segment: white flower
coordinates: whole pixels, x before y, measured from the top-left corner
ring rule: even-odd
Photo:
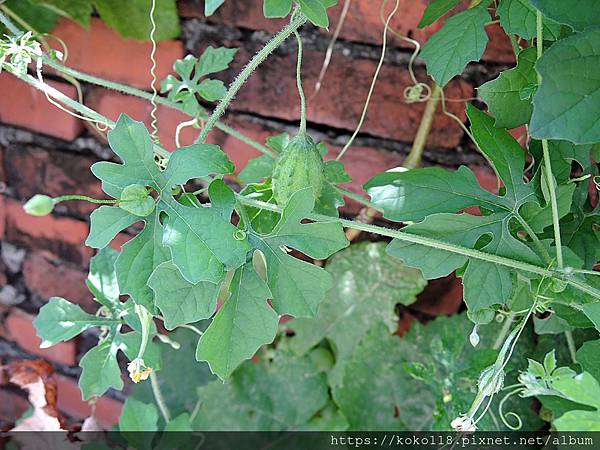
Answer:
[[[147,379],[153,371],[153,369],[149,367],[146,367],[144,362],[141,358],[136,358],[129,363],[127,367],[131,380],[135,383]]]
[[[476,426],[471,416],[465,415],[460,415],[454,419],[451,423],[451,427],[456,431],[463,432],[469,432],[476,431]]]

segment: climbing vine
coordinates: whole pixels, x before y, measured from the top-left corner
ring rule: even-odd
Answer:
[[[297,31],[304,26],[328,27],[329,0],[264,0],[265,17],[289,17],[289,23],[252,58],[228,88],[210,75],[229,68],[237,50],[208,47],[200,57],[188,56],[174,63],[174,73],[163,80],[159,96],[67,68],[58,53],[45,48],[24,19],[14,23],[6,9],[12,2],[0,4],[0,19],[10,34],[0,44],[0,67],[37,89],[63,108],[108,130],[108,143],[120,163],[101,161],[90,167],[108,198],[90,199],[75,194],[54,198],[36,194],[24,207],[31,215],[49,215],[57,203],[81,199],[102,204],[92,214],[87,246],[98,250],[91,263],[87,285],[100,307],[94,316],[63,298],[50,298],[34,322],[44,347],[68,340],[94,326],[100,329],[100,341],[81,360],[80,388],[86,401],[123,386],[116,354],[125,354],[131,379],[138,385],[126,403],[121,429],[198,429],[333,430],[452,429],[461,431],[541,428],[543,419],[559,431],[600,430],[600,368],[597,355],[600,344],[600,293],[598,273],[600,212],[597,202],[600,113],[600,12],[595,2],[565,8],[563,0],[474,0],[463,10],[458,1],[431,0],[419,25],[425,27],[447,18],[419,52],[433,83],[418,83],[410,66],[414,86],[404,87],[408,102],[428,102],[420,129],[406,165],[377,175],[364,186],[366,196],[351,193],[338,185],[351,181],[343,166],[343,155],[352,150],[352,139],[336,160],[325,160],[328,150],[309,135],[302,78],[302,40]],[[489,40],[485,28],[497,22],[511,38],[517,64],[478,88],[478,100],[467,104],[468,137],[498,176],[501,186],[497,195],[481,187],[471,169],[418,168],[437,105],[447,114],[443,88],[471,62],[481,60]],[[302,108],[298,134],[270,136],[265,144],[254,142],[220,121],[223,114],[255,69],[291,36],[298,42],[297,84]],[[74,79],[115,89],[186,113],[191,119],[179,125],[199,128],[196,143],[169,153],[142,124],[123,114],[116,123],[53,89],[42,77],[45,66]],[[410,305],[428,281],[454,273],[462,279],[466,313],[414,326],[402,340],[395,337],[398,305]],[[242,190],[234,191],[229,182],[236,169],[220,146],[204,143],[216,127],[264,153],[236,172]],[[356,221],[338,217],[345,197],[361,202],[366,209]],[[392,239],[390,243],[349,244],[360,230]],[[137,234],[118,251],[110,248],[115,236],[134,225]],[[382,15],[386,35],[400,2],[392,0]],[[206,14],[213,14],[225,1],[206,1]],[[507,131],[523,125],[525,138],[520,142]],[[370,224],[377,211],[388,221],[386,226]],[[105,18],[104,1],[89,1]],[[542,402],[538,414],[530,407],[533,396]],[[70,12],[64,14],[82,22],[90,17]],[[179,373],[182,359],[193,375]],[[217,102],[210,114],[206,109],[209,102]],[[156,322],[173,333],[162,334]],[[281,316],[294,318],[279,326]]]

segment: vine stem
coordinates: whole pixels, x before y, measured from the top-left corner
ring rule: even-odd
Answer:
[[[166,423],[170,422],[171,418],[170,412],[167,406],[161,391],[157,376],[155,372],[152,372],[150,375],[151,386],[155,400],[164,419]]]
[[[259,65],[292,34],[306,22],[306,17],[302,14],[297,14],[292,18],[291,22],[272,38],[250,61],[239,74],[231,84],[225,95],[208,119],[197,141],[201,143],[205,140],[238,92]]]
[[[577,363],[576,351],[576,347],[573,336],[572,332],[569,330],[565,330],[564,332],[570,356],[573,363]]]
[[[544,164],[551,204],[553,227],[555,241],[557,265],[561,270],[563,267],[563,261],[562,246],[560,230],[559,217],[557,201],[555,180],[553,175],[549,151],[548,141],[542,138],[542,144]],[[537,59],[540,59],[543,53],[543,17],[541,12],[537,10],[537,37],[536,41],[537,49]],[[541,77],[538,72],[538,83],[541,83]]]
[[[294,35],[296,39],[298,47],[297,61],[296,74],[296,79],[298,94],[299,92],[301,110],[300,113],[300,125],[299,130],[300,134],[305,134],[307,126],[306,124],[307,118],[306,97],[302,85],[301,72],[302,66],[303,50],[303,46],[301,37],[297,31],[294,31]]]
[[[395,6],[389,15],[384,25],[384,30],[382,42],[382,52],[370,86],[366,100],[357,126],[350,138],[336,158],[336,160],[340,160],[345,154],[351,146],[360,131],[365,120],[372,95],[380,72],[384,62],[387,48],[387,30],[389,29],[389,25],[392,19],[399,7],[399,1],[396,0]]]
[[[85,201],[90,203],[99,204],[113,204],[118,202],[118,200],[110,199],[97,199],[90,197],[82,195],[65,195],[54,198],[53,200],[55,204],[61,203],[62,201],[77,200]]]

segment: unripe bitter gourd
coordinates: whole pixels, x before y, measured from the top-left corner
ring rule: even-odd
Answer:
[[[316,199],[320,196],[324,182],[324,169],[322,157],[313,139],[305,133],[301,132],[289,142],[282,152],[275,166],[273,173],[273,191],[274,197],[277,203],[282,206],[286,204],[292,194],[301,189],[312,187]]]

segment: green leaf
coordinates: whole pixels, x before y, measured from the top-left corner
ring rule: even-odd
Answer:
[[[115,323],[115,321],[86,313],[78,306],[60,297],[51,297],[47,304],[42,307],[33,323],[37,334],[42,341],[40,345],[41,348],[47,348],[60,342],[69,340],[91,327],[96,326],[110,325]]]
[[[238,50],[237,48],[228,48],[222,47],[214,48],[209,45],[200,57],[196,66],[196,74],[201,77],[214,73],[223,71],[229,68],[230,63],[232,62]]]
[[[252,228],[258,233],[263,235],[271,233],[274,228],[278,223],[280,216],[278,213],[263,209],[248,207],[246,207]],[[245,196],[267,203],[276,204],[273,194],[271,180],[262,183],[250,184],[241,191],[241,195]]]
[[[148,279],[157,266],[168,259],[168,253],[162,245],[162,226],[158,217],[158,211],[147,220],[144,230],[134,238],[123,245],[121,253],[114,264],[121,293],[130,295],[136,304],[143,305],[151,312],[155,311],[154,295],[147,283]]]
[[[192,283],[203,281],[220,282],[224,273],[223,265],[228,269],[234,269],[245,263],[247,254],[251,249],[247,239],[237,240],[235,236],[236,227],[228,221],[224,220],[219,211],[204,207],[200,208],[186,207],[178,203],[174,202],[167,204],[161,204],[162,208],[170,216],[165,226],[164,245],[170,249],[173,260],[185,278]]]
[[[600,24],[600,4],[594,0],[579,0],[576,5],[560,0],[530,0],[533,5],[538,9],[547,17],[563,24],[571,26],[575,30],[580,31],[589,26]]]
[[[227,89],[222,81],[218,80],[210,79],[204,79],[198,86],[198,94],[204,99],[210,102],[218,101],[224,97],[227,92]]]
[[[119,0],[94,0],[94,4],[102,19],[112,28],[119,32],[123,37],[130,37],[139,40],[150,40],[151,24],[149,19],[151,8],[151,2],[144,0],[130,0],[126,2]],[[156,27],[155,40],[164,40],[177,38],[180,34],[179,19],[175,0],[156,0],[155,17]]]
[[[203,178],[213,174],[223,175],[233,173],[235,167],[226,154],[217,145],[203,144],[195,144],[190,146],[179,148],[170,156],[169,162],[164,174],[167,180],[166,187],[186,184],[190,179]]]
[[[208,190],[209,197],[211,201],[211,208],[225,220],[230,222],[236,202],[235,194],[229,186],[221,179],[214,179],[210,184]]]
[[[147,404],[139,401],[133,398],[129,397],[125,402],[119,421],[119,431],[124,432],[148,432],[157,431],[158,427],[158,411],[156,406],[152,403]],[[149,437],[154,437],[151,433]],[[145,436],[141,436],[142,440]],[[131,437],[131,434],[126,435]]]
[[[204,13],[207,17],[211,15],[223,4],[225,0],[206,0],[205,3],[205,9]]]
[[[184,279],[175,265],[170,262],[165,262],[158,266],[147,281],[148,286],[154,291],[156,305],[160,310],[164,318],[165,327],[170,330],[184,324],[197,322],[199,320],[211,317],[216,309],[219,285],[205,281],[193,284]]]
[[[558,431],[600,431],[600,384],[591,374],[584,372],[578,375],[561,377],[553,381],[552,388],[557,391],[565,398],[574,402],[590,406],[596,409],[595,411],[583,411],[579,410],[569,411],[553,421],[554,425]]]
[[[113,343],[112,339],[107,339],[88,351],[82,358],[79,365],[83,369],[78,383],[82,393],[83,400],[88,400],[93,397],[103,395],[108,389],[112,387],[118,390],[122,390],[124,385],[121,376],[121,372],[117,360],[117,356],[118,346]]]
[[[156,375],[156,379],[162,393],[165,403],[172,415],[176,416],[186,411],[193,411],[198,399],[194,394],[199,386],[203,386],[217,378],[211,373],[207,364],[197,362],[194,356],[197,347],[198,335],[189,329],[179,328],[169,334],[169,338],[181,345],[177,351],[171,350],[162,352],[161,359],[161,370]],[[154,403],[155,399],[150,382],[134,384],[131,396],[137,400],[146,403]],[[198,328],[203,329],[202,324],[195,324]]]
[[[591,374],[596,380],[600,379],[600,340],[586,341],[576,352],[577,361],[585,371]]]
[[[93,248],[104,248],[116,237],[118,233],[142,219],[141,218],[121,208],[103,205],[93,211],[90,217],[90,231],[86,241],[86,245]]]
[[[434,406],[434,398],[428,390],[418,389],[419,395],[414,395],[415,385],[409,374],[402,369],[405,360],[400,347],[401,341],[397,336],[393,336],[384,326],[380,325],[373,328],[356,348],[351,358],[346,365],[342,384],[333,388],[333,398],[350,424],[350,429],[357,431],[398,430],[408,430],[421,429],[425,421],[430,419]]]
[[[542,79],[541,84],[534,98],[534,108],[529,131],[533,137],[540,139],[558,139],[567,140],[577,144],[588,144],[600,141],[600,123],[596,120],[600,112],[600,78],[589,75],[595,73],[600,63],[600,28],[596,27],[559,41],[546,51],[537,63],[536,68]]]
[[[537,10],[529,0],[502,0],[498,8],[497,13],[500,18],[500,24],[507,34],[515,34],[524,39],[531,39],[537,36]],[[560,37],[561,26],[560,24],[548,18],[543,18],[543,32],[544,40],[556,40]]]
[[[309,319],[295,319],[288,324],[295,334],[291,341],[291,347],[297,354],[305,354],[322,340],[327,338],[335,352],[336,361],[335,366],[328,375],[330,385],[341,384],[344,365],[351,356],[359,342],[375,324],[384,323],[391,334],[397,327],[397,318],[395,308],[397,304],[409,305],[415,301],[417,295],[425,288],[426,282],[418,271],[407,267],[385,254],[385,242],[373,243],[363,242],[352,246],[334,255],[328,262],[326,269],[333,278],[333,286],[319,308],[316,317]]]
[[[478,88],[478,93],[496,119],[495,125],[500,128],[504,127],[510,129],[529,122],[533,109],[531,99],[521,100],[520,92],[529,85],[537,85],[537,76],[534,67],[537,57],[535,48],[526,48],[519,53],[517,66],[503,72],[495,79],[484,84]]]
[[[271,363],[263,361],[256,364],[249,362],[244,363],[224,385],[221,381],[213,382],[199,389],[198,395],[202,402],[194,424],[197,429],[209,431],[243,431],[258,430],[267,431],[302,430],[305,425],[328,401],[328,393],[324,375],[318,372],[308,357],[298,358],[279,350]]]
[[[324,28],[328,28],[329,24],[329,21],[327,13],[327,6],[325,5],[323,0],[298,0],[298,4],[300,5],[300,10],[315,26]]]
[[[427,65],[427,71],[440,86],[445,86],[453,77],[462,73],[469,61],[478,61],[482,56],[489,40],[485,30],[485,24],[491,20],[485,4],[469,9],[453,16],[446,21],[443,27],[426,42],[420,55]]]
[[[399,173],[387,173],[379,175],[369,182],[366,186],[375,203],[383,207],[385,217],[400,221],[426,219],[422,222],[409,225],[403,231],[471,248],[484,236],[491,238],[478,248],[489,253],[540,265],[540,259],[530,248],[512,235],[511,222],[523,204],[537,201],[532,187],[523,181],[524,152],[518,144],[506,131],[494,128],[492,119],[484,113],[469,105],[468,113],[472,126],[472,133],[482,151],[494,167],[505,187],[506,193],[501,197],[491,194],[479,187],[472,172],[465,168],[450,172],[439,169],[420,169]],[[441,250],[394,239],[388,249],[388,253],[399,258],[412,267],[419,268],[428,279],[444,276],[468,263],[463,279],[465,300],[471,313],[498,303],[502,304],[508,300],[512,291],[511,270],[506,267],[494,265]],[[488,216],[474,216],[467,214],[446,214],[462,209],[468,206],[479,206],[491,212]]]
[[[547,202],[545,206],[541,207],[536,203],[529,203],[522,206],[521,213],[534,232],[541,233],[544,229],[552,224],[552,210],[551,203]],[[558,215],[561,219],[570,212],[573,196],[576,186],[572,183],[570,184],[557,186],[556,193],[558,208]]]
[[[273,304],[278,314],[288,314],[298,317],[312,317],[325,293],[330,287],[332,279],[323,269],[290,256],[282,247],[292,247],[313,258],[323,259],[346,247],[348,243],[340,223],[333,219],[329,222],[307,223],[307,225],[299,222],[313,211],[314,203],[312,189],[308,188],[295,192],[284,208],[280,221],[269,235],[260,235],[252,232],[250,238],[253,245],[263,253],[267,262],[267,283],[273,295]]]
[[[163,244],[170,249],[174,261],[188,281],[195,283],[202,281],[221,281],[214,278],[215,273],[221,274],[223,263],[229,270],[243,265],[250,247],[247,240],[238,240],[235,235],[236,227],[231,224],[229,219],[224,219],[218,210],[204,207],[185,207],[171,196],[171,186],[187,182],[191,178],[202,177],[214,172],[220,173],[233,171],[233,165],[219,147],[208,145],[195,145],[177,150],[170,159],[165,171],[161,173],[154,161],[154,144],[149,133],[143,124],[122,115],[108,137],[112,149],[125,163],[121,164],[101,162],[93,165],[93,171],[103,182],[104,191],[117,198],[126,186],[136,184],[153,187],[159,195],[157,213],[164,212],[169,216],[164,228],[156,216],[150,226],[146,226],[144,236],[134,239],[129,245],[128,252],[124,251],[120,258],[132,260],[136,253],[144,249],[143,261],[136,261],[144,266],[143,272],[131,273],[132,284],[127,289],[134,289],[139,302],[150,308],[152,295],[145,282],[156,266],[167,259],[162,248]],[[131,265],[122,267],[125,272],[130,272]]]
[[[211,324],[200,339],[195,357],[200,361],[207,361],[212,371],[222,379],[228,378],[235,369],[245,360],[251,358],[262,345],[272,342],[277,332],[279,319],[278,314],[268,305],[267,301],[271,296],[269,289],[249,262],[237,270],[230,285],[230,295],[216,315]]]
[[[90,23],[90,17],[93,12],[92,0],[34,0],[34,3],[47,7],[50,10],[60,15],[71,19],[77,22],[87,28]],[[52,31],[50,30],[45,30],[35,29],[39,32]]]
[[[156,206],[155,201],[148,193],[147,189],[143,186],[137,184],[133,184],[124,188],[121,193],[121,197],[118,206],[122,209],[136,216],[144,217],[150,215]]]
[[[246,184],[257,183],[266,178],[271,176],[275,165],[275,159],[269,155],[263,155],[250,160],[239,174],[238,176],[241,181]]]
[[[86,281],[86,285],[97,301],[110,310],[114,310],[121,305],[119,298],[120,293],[114,266],[119,253],[108,246],[101,250],[91,259],[89,273]]]
[[[418,25],[418,28],[423,28],[432,24],[442,17],[448,12],[457,6],[460,2],[460,0],[431,0],[425,10],[421,20]]]
[[[582,308],[584,313],[587,317],[594,325],[597,330],[600,331],[600,301],[595,303],[590,303],[584,304]]]
[[[346,183],[352,181],[352,178],[348,175],[342,162],[335,160],[324,161],[324,173],[326,180],[333,184],[341,184]]]
[[[34,0],[8,0],[3,4],[23,20],[28,23],[35,32],[40,33],[49,33],[54,28],[60,17],[60,15],[43,5],[39,5],[34,2]],[[0,33],[2,36],[9,33],[7,29],[0,23]]]
[[[142,342],[142,333],[137,331],[119,334],[115,337],[115,341],[119,348],[127,357],[131,361],[137,358]],[[154,342],[151,339],[147,342],[143,357],[145,366],[151,368],[155,371],[161,370],[161,351],[158,343]],[[154,334],[156,334],[156,330],[153,330]]]
[[[263,13],[266,18],[281,18],[285,17],[290,13],[292,6],[292,0],[264,0],[263,7]]]

